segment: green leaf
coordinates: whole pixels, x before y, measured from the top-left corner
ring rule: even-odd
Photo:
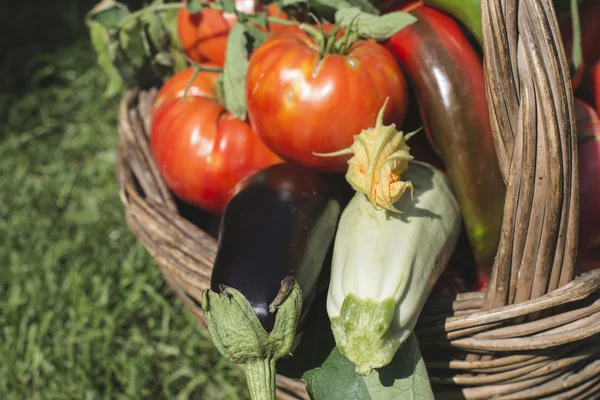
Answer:
[[[183,52],[178,49],[174,47],[170,49],[170,55],[173,61],[173,73],[176,73],[188,67],[189,65],[187,60]]]
[[[241,13],[239,14],[243,15],[243,19],[239,19],[243,22],[248,22],[253,23],[261,27],[266,27],[267,25],[267,13],[265,12],[256,12],[258,13],[250,14]]]
[[[336,12],[335,17],[336,22],[346,28],[352,25],[353,29],[362,37],[374,39],[378,41],[382,40],[386,40],[405,27],[417,21],[415,17],[408,13],[399,11],[390,13],[380,16],[373,15],[366,13],[355,7],[342,9]]]
[[[223,76],[224,101],[227,109],[233,114],[242,120],[246,119],[245,80],[246,74],[249,62],[248,61],[249,51],[248,46],[249,42],[245,25],[237,21],[232,27],[229,34],[227,43]]]
[[[119,72],[112,62],[112,59],[109,53],[108,48],[109,35],[105,28],[101,23],[94,21],[89,21],[88,24],[90,32],[90,36],[92,44],[97,55],[97,62],[99,66],[106,75],[108,79],[108,84],[104,94],[105,96],[110,97],[114,96],[121,90],[123,83]]]
[[[364,379],[370,395],[373,400],[395,399],[418,400],[416,399],[427,400],[434,399],[427,371],[419,349],[417,337],[413,333],[401,348],[399,349],[391,363],[381,369],[376,369]]]
[[[302,378],[307,382],[307,391],[312,400],[339,400],[343,399],[354,400],[388,400],[392,399],[421,400],[433,400],[434,398],[426,368],[419,349],[418,342],[413,333],[398,351],[390,364],[383,368],[377,369],[365,377],[355,374],[355,365],[343,355],[337,347],[333,349],[324,363],[319,367],[305,373]]]
[[[322,366],[307,372],[301,377],[307,382],[307,392],[312,400],[371,400],[365,380],[355,373],[355,365],[345,357],[336,346],[331,352]]]
[[[126,54],[131,63],[136,70],[140,70],[144,65],[150,54],[149,53],[148,43],[145,37],[144,38],[142,23],[138,21],[129,30],[121,29],[119,32],[119,40],[121,44],[121,47]]]
[[[362,11],[369,14],[375,15],[379,15],[380,13],[379,9],[372,3],[368,0],[347,0],[351,7],[356,7],[360,9]]]
[[[259,46],[267,39],[268,35],[263,31],[253,26],[246,25],[246,34],[248,42],[247,48],[249,53],[250,54],[254,48]]]
[[[169,10],[154,14],[158,16],[162,23],[164,28],[167,32],[171,42],[174,45],[181,48],[181,44],[177,30],[177,22],[178,10]]]
[[[277,2],[278,6],[283,10],[285,10],[289,8],[307,8],[309,4],[309,0],[281,0]]]
[[[321,16],[323,12],[327,15],[331,14],[335,14],[336,11],[349,8],[356,8],[369,14],[379,15],[379,10],[374,6],[370,2],[361,0],[311,0],[311,7],[318,11]]]
[[[88,20],[98,22],[108,29],[114,29],[119,28],[123,21],[130,13],[126,6],[113,0],[103,0],[95,6],[87,15]]]
[[[231,13],[235,13],[236,12],[236,8],[235,1],[233,0],[218,0],[218,3],[221,3],[222,9],[225,12]]]
[[[158,13],[150,12],[146,18],[146,30],[151,46],[156,48],[163,49],[167,48],[170,44],[170,38],[169,33],[166,28],[163,22]]]
[[[191,14],[195,14],[200,13],[203,9],[203,5],[202,0],[187,0],[186,3],[186,7],[187,11]]]

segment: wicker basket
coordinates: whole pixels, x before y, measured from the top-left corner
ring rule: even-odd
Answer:
[[[575,277],[573,269],[577,239],[578,211],[577,157],[572,98],[567,64],[551,0],[482,0],[482,25],[484,41],[484,66],[489,108],[499,162],[507,187],[502,236],[488,291],[460,294],[453,298],[430,299],[422,312],[416,331],[434,389],[438,398],[497,399],[533,399],[546,398],[587,399],[600,398],[600,270]],[[162,181],[148,147],[149,111],[157,89],[147,91],[129,90],[122,97],[119,116],[120,143],[117,174],[127,224],[160,266],[165,280],[203,325],[202,311],[199,305],[202,290],[208,288],[216,247],[214,218],[179,203]],[[303,381],[277,376],[278,396],[282,399],[308,399]]]

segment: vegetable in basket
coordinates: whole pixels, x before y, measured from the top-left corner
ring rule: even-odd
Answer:
[[[461,218],[457,201],[449,181],[442,172],[428,164],[412,161],[407,143],[408,137],[396,130],[395,125],[382,125],[383,104],[375,127],[361,131],[348,151],[353,155],[349,161],[347,179],[357,192],[342,212],[335,239],[327,304],[327,310],[336,344],[343,354],[354,363],[358,374],[367,375],[375,368],[384,367],[390,363],[399,347],[407,340],[414,328],[425,301],[448,263],[457,242],[461,227]]]
[[[575,114],[578,139],[578,156],[580,203],[580,212],[578,258],[583,270],[588,271],[600,268],[600,118],[594,109],[580,99],[575,98]]]
[[[398,59],[416,93],[425,131],[433,146],[443,160],[454,187],[467,233],[472,246],[481,283],[484,286],[491,272],[500,236],[505,194],[505,185],[498,166],[486,100],[482,62],[455,21],[443,13],[427,6],[422,6],[410,12],[419,20],[391,37],[386,45]]]
[[[154,101],[151,117],[150,148],[159,171],[169,188],[181,199],[193,205],[215,214],[221,214],[232,195],[232,191],[238,182],[253,173],[274,164],[283,161],[267,148],[255,134],[248,123],[239,119],[226,110],[217,99],[216,84],[218,74],[211,72],[198,72],[188,89],[187,87],[194,75],[193,68],[189,67],[172,76],[161,88]],[[205,68],[217,66],[210,64],[203,64]],[[187,92],[183,99],[186,88]]]
[[[408,196],[404,196],[393,205],[403,213],[396,213],[383,209],[376,209],[364,194],[358,192],[343,211],[335,241],[327,308],[337,345],[347,358],[355,364],[357,373],[367,375],[375,368],[383,367],[391,361],[398,348],[406,341],[413,330],[426,299],[443,271],[451,255],[460,231],[460,215],[457,203],[447,178],[439,171],[427,164],[412,161],[404,175],[405,179],[410,179],[414,186],[414,201]]]
[[[324,179],[308,168],[292,164],[285,163],[272,166],[245,180],[226,208],[222,218],[218,247],[211,279],[211,288],[203,293],[202,305],[213,342],[222,355],[231,362],[244,364],[250,393],[254,400],[275,400],[275,363],[277,359],[289,355],[293,350],[297,329],[310,307],[327,254],[332,245],[341,208],[337,193]]]
[[[324,172],[346,172],[348,156],[322,158],[312,154],[333,152],[351,146],[354,135],[374,124],[380,106],[386,97],[390,98],[384,117],[386,123],[402,124],[407,108],[407,86],[404,76],[393,56],[382,46],[372,39],[367,40],[354,38],[349,29],[344,32],[325,26],[329,33],[319,36],[319,31],[310,35],[298,27],[292,26],[279,30],[254,51],[250,59],[246,81],[246,94],[249,122],[263,142],[283,159],[311,167]]]
[[[585,69],[582,79],[582,83],[575,94],[580,98],[595,108],[596,112],[600,115],[600,61],[597,62]],[[600,25],[600,16],[598,19]]]

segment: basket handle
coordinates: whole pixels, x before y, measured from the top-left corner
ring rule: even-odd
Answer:
[[[572,89],[568,65],[552,0],[481,0],[481,12],[486,90],[491,125],[500,169],[507,186],[501,236],[491,278],[483,305],[484,310],[523,302],[555,290],[573,279],[578,239],[579,206],[578,193],[577,147]]]

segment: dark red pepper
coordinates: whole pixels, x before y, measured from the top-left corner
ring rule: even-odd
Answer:
[[[582,79],[582,83],[575,94],[595,108],[596,112],[600,115],[600,61],[596,61],[594,64],[586,68],[585,69]],[[600,18],[598,22],[600,25]]]
[[[590,66],[600,59],[600,47],[597,42],[600,38],[600,2],[592,1],[587,1],[582,3],[578,6],[581,35],[582,63],[578,70],[573,73],[572,82],[573,89],[576,90],[580,85],[583,73],[587,66]],[[572,17],[570,13],[565,13],[559,17],[559,24],[564,47],[568,60],[571,62],[573,45]]]
[[[489,119],[485,91],[482,62],[458,24],[450,17],[441,12],[427,6],[422,6],[410,12],[419,19],[393,36],[385,45],[397,57],[417,97],[421,116],[427,136],[445,164],[455,190],[475,257],[478,271],[486,279],[493,265],[501,229],[505,192],[505,186],[498,166]]]
[[[578,257],[581,267],[586,271],[600,268],[600,118],[593,108],[580,99],[575,98],[575,115],[578,138],[578,157],[580,200],[580,216]]]

